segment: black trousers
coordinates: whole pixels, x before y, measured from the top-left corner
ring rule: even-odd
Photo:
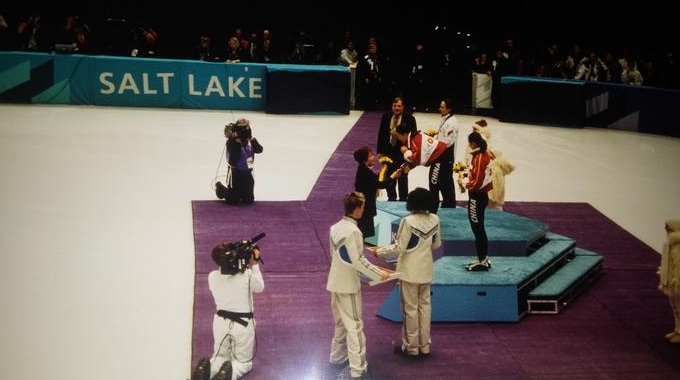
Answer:
[[[252,171],[244,171],[232,169],[231,171],[232,179],[231,177],[232,191],[229,199],[226,199],[227,203],[236,205],[241,204],[252,204],[254,201],[254,179]]]
[[[469,192],[468,210],[468,217],[473,234],[475,237],[475,245],[477,257],[480,262],[487,257],[488,251],[488,239],[485,228],[485,211],[489,203],[488,192]]]
[[[389,185],[385,188],[387,195],[389,201],[406,201],[409,190],[408,179],[408,174],[402,174],[397,180]],[[401,163],[396,163],[396,161],[393,163],[388,165],[386,176],[389,176],[400,167]]]
[[[441,193],[441,208],[456,208],[455,187],[453,177],[453,161],[447,159],[443,159],[431,164],[429,171],[429,189],[433,196],[435,203],[439,204]]]

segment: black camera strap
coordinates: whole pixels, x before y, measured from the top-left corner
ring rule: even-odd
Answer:
[[[212,182],[213,190],[215,190],[215,185],[219,180],[220,177],[225,177],[227,184],[226,182],[227,187],[231,187],[230,184],[231,182],[229,176],[230,172],[229,171],[229,167],[227,164],[227,174],[225,175],[220,175],[220,170],[222,166],[222,164],[225,160],[226,154],[226,144],[225,144],[220,154],[220,156],[213,181]]]

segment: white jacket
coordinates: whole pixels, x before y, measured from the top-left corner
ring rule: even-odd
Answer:
[[[395,243],[386,247],[379,253],[379,257],[383,258],[398,254],[396,270],[399,274],[399,279],[407,282],[423,284],[432,282],[433,276],[433,250],[441,247],[441,229],[439,216],[428,212],[407,214],[401,221],[395,237]]]

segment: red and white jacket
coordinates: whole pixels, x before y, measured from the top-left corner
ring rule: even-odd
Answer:
[[[493,189],[491,173],[491,156],[488,151],[484,152],[479,151],[479,149],[475,149],[472,153],[470,164],[470,168],[468,177],[470,181],[466,184],[466,188],[471,192],[487,192]]]
[[[446,151],[447,147],[446,143],[438,140],[434,137],[428,135],[424,135],[419,130],[418,132],[409,134],[407,146],[409,149],[405,151],[403,155],[405,160],[410,163],[413,167],[420,165],[429,166],[433,163]]]

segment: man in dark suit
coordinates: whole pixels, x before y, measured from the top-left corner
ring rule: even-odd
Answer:
[[[377,146],[378,160],[384,165],[387,160],[387,170],[383,176],[388,177],[405,162],[401,152],[400,151],[401,143],[396,136],[396,127],[400,124],[408,125],[412,132],[417,132],[417,125],[415,117],[411,114],[404,114],[404,100],[400,97],[396,97],[392,100],[391,111],[384,114],[381,119],[380,128],[378,133]],[[388,199],[390,201],[406,201],[409,190],[408,183],[408,175],[404,174],[398,178],[399,179],[386,188]]]

